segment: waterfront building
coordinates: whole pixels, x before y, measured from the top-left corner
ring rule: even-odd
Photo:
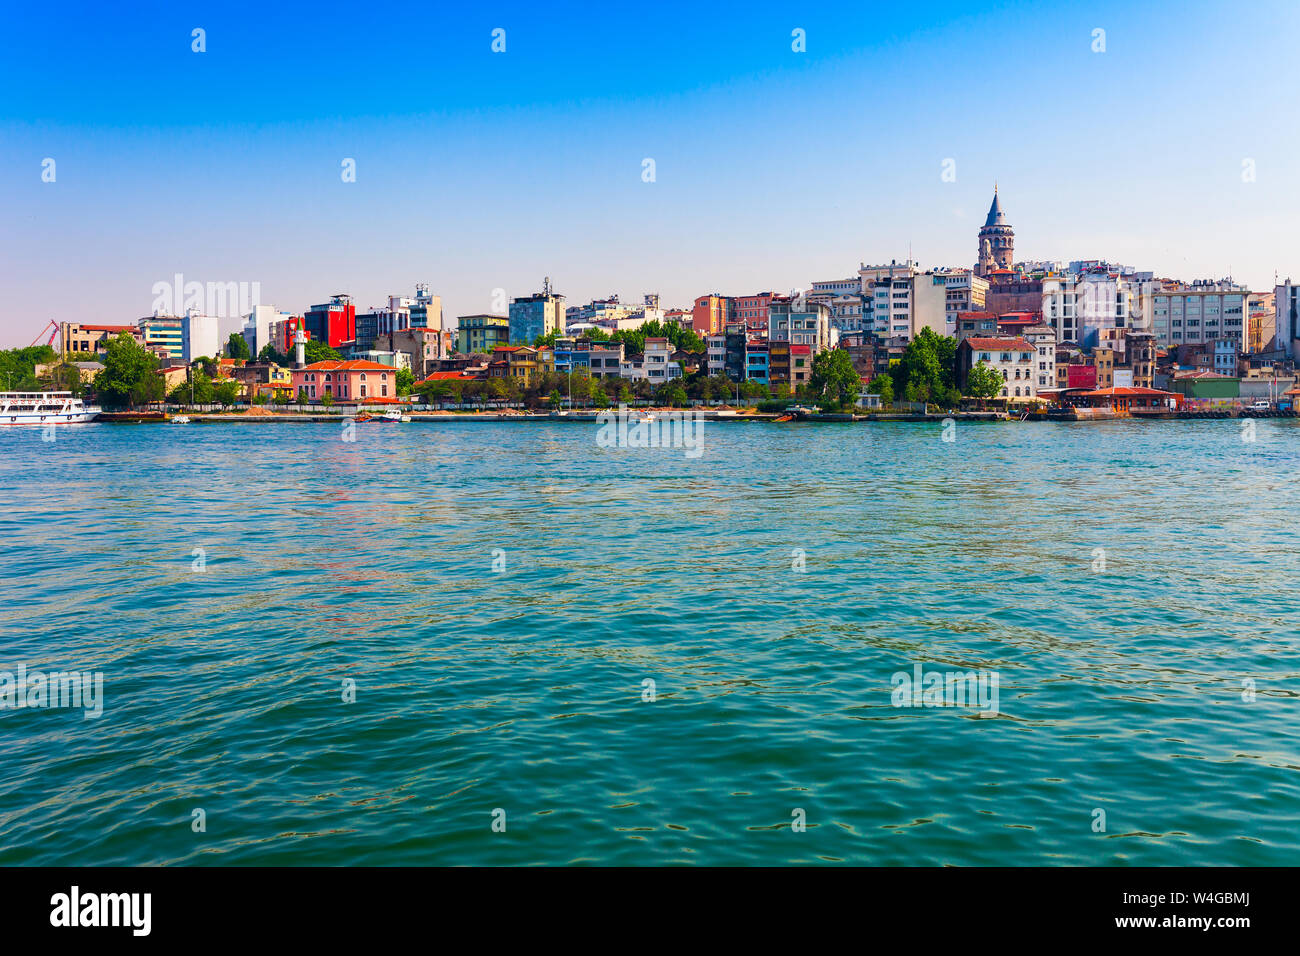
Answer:
[[[157,314],[140,319],[138,323],[139,339],[149,351],[155,354],[164,365],[182,360],[183,352],[183,318],[179,316]]]
[[[783,299],[789,301],[787,297],[768,291],[733,298],[731,321],[743,323],[749,334],[764,337],[768,335],[770,310],[774,301]]]
[[[403,367],[409,367],[417,378],[423,378],[432,369],[432,363],[446,356],[444,334],[440,328],[410,327],[378,335],[373,341],[371,350],[395,353],[403,356],[401,363]],[[360,354],[352,357],[366,357]]]
[[[313,402],[322,400],[327,395],[338,401],[393,401],[397,400],[396,381],[396,370],[390,366],[363,360],[316,362],[291,370],[293,392],[301,399]]]
[[[1039,302],[1043,319],[1055,328],[1059,342],[1073,342],[1091,349],[1097,344],[1102,330],[1138,326],[1149,328],[1143,317],[1143,285],[1119,274],[1094,272],[1081,276],[1070,275],[1050,276],[1042,280]]]
[[[332,296],[328,302],[312,306],[303,316],[303,327],[310,338],[336,349],[344,344],[353,342],[357,340],[356,319],[356,310],[350,296],[340,293]]]
[[[409,328],[419,330],[435,330],[440,333],[444,331],[441,296],[430,293],[428,283],[419,283],[416,287],[416,294],[409,306]]]
[[[588,355],[588,362],[589,374],[594,378],[603,378],[620,377],[625,357],[625,345],[621,342],[613,343],[592,343]]]
[[[643,377],[653,385],[658,385],[670,380],[682,377],[682,370],[680,365],[671,358],[673,350],[670,341],[666,338],[646,338],[642,366],[643,374],[635,377]]]
[[[1276,345],[1287,358],[1294,360],[1300,358],[1300,285],[1294,284],[1289,276],[1285,281],[1275,286],[1273,293],[1273,304]]]
[[[700,336],[720,334],[733,322],[734,305],[732,298],[713,293],[696,298],[692,311],[692,328]]]
[[[1024,329],[1018,334],[1033,347],[1035,351],[1033,379],[1036,386],[1035,395],[1039,391],[1055,387],[1057,383],[1055,356],[1056,356],[1056,335],[1052,328],[1044,323],[1039,323]]]
[[[829,307],[821,303],[809,301],[802,302],[781,298],[769,302],[767,308],[767,337],[769,341],[808,345],[815,354],[835,344],[832,336],[838,337],[838,331],[831,328],[829,317]],[[755,334],[756,330],[751,330],[750,334]]]
[[[185,364],[191,364],[199,357],[216,357],[222,353],[222,344],[219,337],[219,317],[199,314],[191,310],[182,318],[182,344],[181,361]]]
[[[531,345],[537,338],[554,332],[565,333],[566,327],[565,296],[552,291],[547,277],[542,292],[514,299],[509,306],[509,339],[511,344]]]
[[[461,353],[489,353],[499,346],[509,344],[510,330],[510,319],[506,316],[490,314],[472,314],[458,317],[457,350]]]
[[[770,344],[764,340],[754,339],[746,343],[744,355],[744,379],[764,384],[768,384],[770,380]]]
[[[862,277],[855,276],[843,279],[814,281],[811,290],[807,296],[809,302],[825,305],[828,310],[830,326],[841,333],[860,331],[864,328],[863,319],[866,307],[862,290]]]
[[[1235,283],[1230,279],[1198,280],[1190,284],[1168,280],[1152,283],[1142,303],[1142,327],[1153,332],[1159,345],[1166,347],[1208,342],[1219,337],[1229,337],[1236,340],[1237,351],[1248,351],[1248,325],[1247,304],[1250,294],[1246,286]]]
[[[143,336],[140,328],[134,325],[116,325],[62,322],[60,326],[61,353],[66,356],[77,354],[95,354],[103,351],[107,341],[124,332],[140,343],[144,344]]]
[[[1023,337],[1003,336],[969,337],[959,343],[956,355],[956,378],[960,388],[965,389],[971,368],[980,364],[987,365],[1001,374],[1006,384],[1000,395],[1013,401],[1035,398],[1038,391],[1037,348]]]

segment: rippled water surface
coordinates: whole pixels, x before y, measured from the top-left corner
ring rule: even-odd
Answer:
[[[105,710],[97,721],[71,709],[0,709],[0,864],[1119,864],[1294,864],[1300,844],[1299,606],[1296,537],[1300,425],[1264,420],[1249,444],[1237,423],[964,424],[944,443],[939,425],[706,425],[704,453],[597,447],[594,424],[458,422],[360,426],[351,445],[334,425],[78,426],[45,443],[38,429],[0,429],[0,668],[102,670]],[[1000,676],[999,717],[960,708],[894,708],[890,676],[920,663],[927,670],[988,670]]]

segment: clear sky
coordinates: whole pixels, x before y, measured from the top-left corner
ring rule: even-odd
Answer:
[[[364,308],[429,281],[449,316],[490,310],[494,288],[514,296],[538,291],[544,275],[575,304],[616,292],[627,298],[658,291],[665,306],[688,305],[697,294],[783,290],[853,274],[859,263],[912,257],[924,265],[971,265],[995,180],[1016,236],[1016,259],[1107,258],[1183,279],[1233,277],[1271,290],[1275,271],[1300,278],[1298,3],[741,3],[554,4],[322,3],[9,4],[0,44],[0,346],[27,345],[49,319],[129,323],[150,312],[156,281],[261,282],[261,301],[295,313],[342,290]],[[206,53],[192,52],[192,29],[206,30]],[[356,160],[356,183],[342,182],[343,159]],[[491,52],[493,29],[505,29],[506,52]],[[806,53],[791,50],[794,29],[806,31]],[[42,182],[44,159],[55,159],[55,182]],[[643,159],[655,160],[655,181],[642,181]],[[942,180],[944,159],[955,160],[955,182]],[[1105,52],[1093,52],[1096,28],[1105,30]],[[1254,161],[1254,181],[1243,181],[1243,160]]]

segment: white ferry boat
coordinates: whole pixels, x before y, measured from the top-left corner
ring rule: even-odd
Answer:
[[[36,425],[77,423],[93,421],[102,410],[95,406],[85,406],[82,399],[73,396],[71,392],[0,392],[0,425]]]

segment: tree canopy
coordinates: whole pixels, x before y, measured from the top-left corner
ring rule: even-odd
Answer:
[[[824,350],[815,356],[809,384],[812,393],[833,404],[841,407],[854,404],[861,389],[861,378],[856,369],[849,354],[843,349],[836,348]]]
[[[246,360],[251,358],[250,350],[247,342],[241,333],[236,332],[232,332],[229,337],[226,350],[229,357],[235,359],[242,359]]]
[[[158,359],[125,332],[106,342],[105,369],[97,374],[94,383],[96,393],[101,403],[110,408],[132,407],[163,399],[164,382],[156,372]]]
[[[959,403],[960,395],[954,384],[954,367],[956,352],[955,338],[940,335],[928,328],[923,328],[908,344],[902,358],[890,368],[895,394],[910,402],[925,402],[953,408]]]

